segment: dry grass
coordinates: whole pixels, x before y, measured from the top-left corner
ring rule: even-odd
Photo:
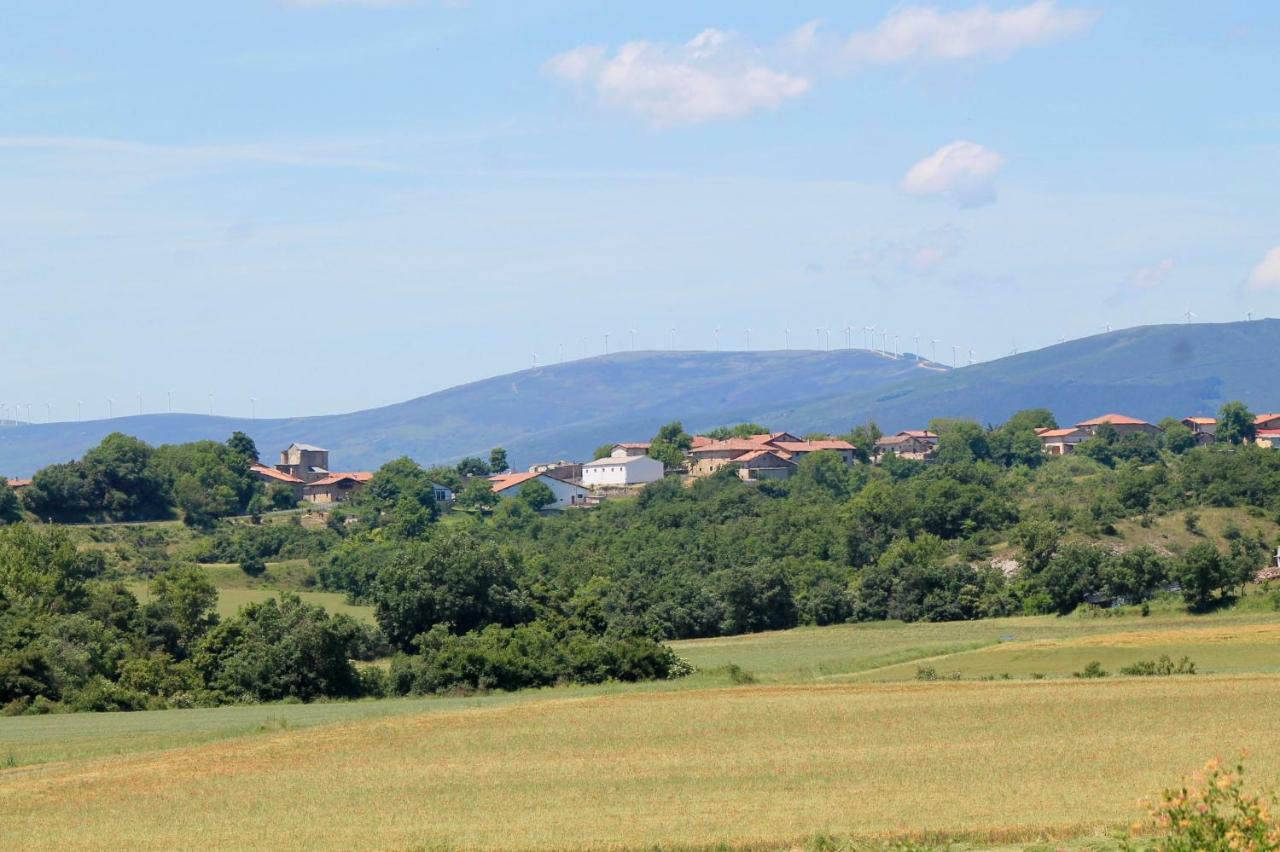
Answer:
[[[930,834],[1004,840],[1097,833],[1134,817],[1137,798],[1194,769],[1208,755],[1250,750],[1257,775],[1273,777],[1280,764],[1275,708],[1280,705],[1280,677],[1252,676],[1119,681],[776,686],[543,701],[494,709],[471,709],[290,731],[129,757],[0,772],[0,834],[12,848],[80,848],[124,845],[137,848],[420,847],[566,848],[728,843],[784,847],[820,832],[874,838]]]

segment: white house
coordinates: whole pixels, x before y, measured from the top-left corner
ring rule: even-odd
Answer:
[[[587,463],[582,466],[582,483],[587,486],[619,486],[641,484],[661,480],[665,472],[663,463],[646,455],[617,455],[616,450],[614,455]]]
[[[544,473],[527,472],[520,473],[489,476],[493,492],[504,498],[517,495],[524,484],[536,480],[548,486],[556,498],[556,502],[547,507],[551,509],[563,509],[570,506],[585,505],[589,494],[588,489],[578,484],[558,479]]]

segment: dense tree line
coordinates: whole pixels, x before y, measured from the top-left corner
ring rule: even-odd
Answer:
[[[64,532],[19,524],[0,531],[0,701],[16,712],[54,706],[99,709],[448,691],[673,676],[684,668],[660,641],[862,620],[956,620],[1024,613],[1068,613],[1083,604],[1137,603],[1176,592],[1197,612],[1230,600],[1266,561],[1273,543],[1229,525],[1219,549],[1198,530],[1198,507],[1245,507],[1257,517],[1280,518],[1280,454],[1243,440],[1201,448],[1171,427],[1157,439],[1102,431],[1069,457],[1045,457],[1034,430],[1054,423],[1047,411],[1028,411],[995,428],[957,419],[931,423],[940,437],[937,461],[929,464],[887,456],[880,465],[846,465],[833,453],[810,453],[787,481],[742,482],[731,467],[690,484],[673,475],[592,511],[543,512],[533,490],[528,497],[472,502],[446,513],[434,500],[431,483],[462,477],[456,469],[423,469],[407,458],[385,464],[356,499],[332,513],[328,525],[218,523],[178,556],[144,557],[156,547],[138,534],[136,574],[151,577],[148,599],[140,603],[105,566],[101,551],[78,552]],[[122,515],[156,511],[175,484],[245,460],[246,451],[227,445],[188,445],[170,451],[114,438],[86,456],[73,478],[82,477]],[[213,587],[193,562],[236,562],[251,570],[289,557],[309,559],[319,585],[373,606],[376,629],[285,596],[218,620]],[[1140,526],[1176,512],[1196,543],[1177,554],[1144,547],[1123,550],[1107,539],[1123,519]],[[684,442],[683,429],[663,427],[661,453]],[[389,671],[351,662],[391,654]],[[878,432],[870,423],[856,431],[865,438]]]
[[[264,487],[248,469],[258,458],[252,440],[238,431],[225,443],[206,441],[156,447],[122,433],[111,433],[79,460],[42,467],[22,494],[22,506],[39,520],[63,523],[145,521],[179,516],[189,525],[210,528],[219,518],[293,506],[293,495],[286,487]],[[0,493],[0,521],[16,519],[13,501]]]

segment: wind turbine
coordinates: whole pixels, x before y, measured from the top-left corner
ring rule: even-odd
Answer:
[[[974,353],[971,347],[968,350],[968,365],[972,366],[974,362]]]
[[[213,392],[208,394],[209,406],[209,413],[211,417],[214,413],[214,396]]]
[[[720,352],[719,334],[720,336],[720,327],[716,326],[713,330],[714,343],[715,347],[715,351]]]
[[[825,345],[826,351],[830,352],[830,328],[824,329],[825,341]]]
[[[536,352],[531,353],[532,357],[532,369],[536,370],[538,367],[538,357]]]
[[[565,347],[563,342],[558,342],[559,363],[564,363],[564,349]]]
[[[784,333],[785,347],[786,351],[789,351],[789,342],[790,328],[785,328]]]
[[[630,341],[630,349],[633,353],[635,350],[635,343],[637,330],[633,328],[629,329]]]
[[[46,403],[47,417],[46,423],[52,423],[52,403],[47,401]]]
[[[608,332],[603,333],[604,349],[604,354],[608,355],[609,351],[608,346],[609,336],[610,336]]]
[[[916,362],[917,361],[921,360],[920,349],[920,337],[918,334],[914,336],[914,349],[916,358]]]
[[[935,338],[930,340],[931,346],[931,360],[933,363],[937,363],[936,350],[936,346],[938,342]]]
[[[958,367],[958,357],[957,353],[959,348],[957,345],[952,345],[953,357],[953,368]]]
[[[107,398],[109,412],[108,419],[113,419],[114,416],[113,411],[113,401],[111,398]]]
[[[171,390],[166,391],[167,403],[167,412],[171,415],[173,411],[172,404],[172,399],[173,391]]]
[[[1198,316],[1188,308],[1184,315],[1188,324],[1190,324],[1193,317]]]
[[[250,398],[251,408],[251,419],[256,419],[256,398],[252,397]]]
[[[671,336],[671,350],[674,351],[676,343],[676,336],[677,330],[674,326],[670,328]]]
[[[143,411],[142,397],[142,393],[140,391],[137,396],[138,400],[138,411],[139,415],[142,415]]]
[[[78,422],[82,421],[82,401],[77,401],[77,420]]]
[[[750,350],[751,346],[750,339],[751,335],[751,331],[750,327],[745,329],[746,345],[746,349]]]

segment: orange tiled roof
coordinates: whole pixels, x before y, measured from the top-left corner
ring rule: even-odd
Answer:
[[[792,465],[787,454],[778,452],[765,448],[761,448],[745,453],[732,461],[738,462],[748,462],[766,456],[771,456],[781,461]]]
[[[1146,421],[1119,414],[1110,413],[1075,424],[1080,427],[1096,426],[1101,425],[1153,425]]]
[[[793,442],[778,442],[774,445],[791,453],[798,452],[809,452],[827,450],[846,450],[851,451],[855,449],[854,445],[846,441],[840,440],[817,440],[813,441]]]
[[[700,435],[692,437],[691,449],[697,449],[716,442],[715,440],[706,436]]]
[[[373,476],[373,472],[342,472],[340,473],[332,473],[321,479],[305,484],[309,487],[314,486],[323,486],[335,484],[343,480],[349,479],[356,482],[364,483],[370,480]]]
[[[1255,416],[1255,424],[1259,424],[1271,421],[1272,420],[1280,419],[1280,413],[1263,413]]]
[[[522,483],[544,475],[543,473],[527,472],[517,473],[497,475],[488,477],[494,492],[499,492]]]
[[[261,464],[254,464],[249,467],[252,472],[289,484],[302,484],[303,480],[295,476]]]
[[[1079,433],[1078,427],[1068,427],[1066,428],[1037,430],[1037,436],[1043,439],[1048,438],[1065,437]]]
[[[6,482],[9,487],[13,489],[18,489],[30,486],[32,483],[32,479],[7,479]]]
[[[1191,423],[1199,425],[1212,425],[1216,424],[1216,419],[1211,417],[1184,417],[1182,422],[1187,423]]]

